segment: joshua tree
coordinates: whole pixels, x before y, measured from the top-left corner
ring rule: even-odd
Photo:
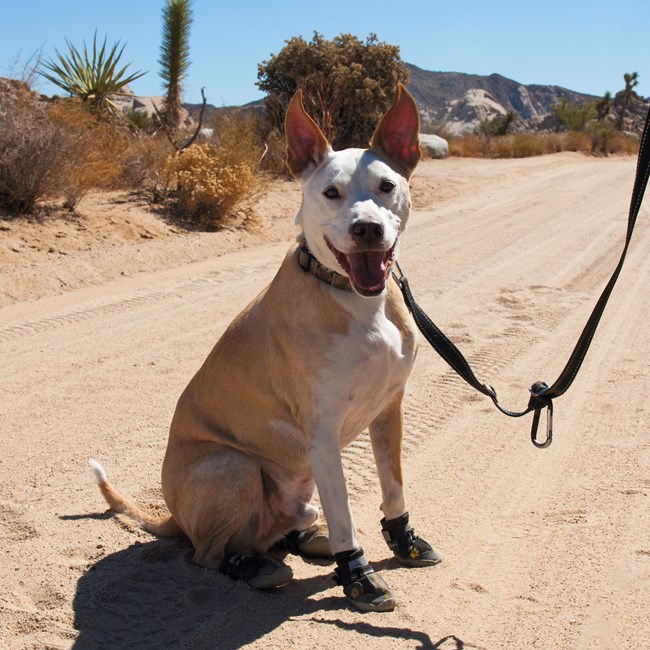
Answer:
[[[118,117],[126,119],[119,108],[110,100],[109,95],[124,95],[122,88],[146,73],[140,71],[126,76],[126,71],[130,63],[117,70],[117,67],[124,49],[124,44],[118,52],[119,41],[114,44],[110,52],[106,52],[106,36],[100,50],[97,46],[97,33],[94,34],[91,57],[84,41],[82,53],[66,39],[69,52],[65,55],[55,50],[59,62],[50,59],[40,64],[51,73],[39,70],[41,75],[71,95],[101,110],[105,110]]]
[[[623,131],[625,113],[626,113],[633,92],[633,88],[638,84],[638,75],[637,71],[632,73],[624,73],[625,88],[623,92],[623,99],[617,122],[617,128]]]
[[[597,114],[597,119],[599,122],[605,119],[612,109],[612,96],[610,91],[606,91],[604,95],[601,99],[596,102],[595,106]]]
[[[171,132],[176,131],[180,124],[182,107],[181,103],[182,85],[190,65],[189,54],[189,38],[192,19],[191,0],[166,0],[163,10],[163,36],[159,61],[165,92],[165,100],[161,115],[164,126]]]

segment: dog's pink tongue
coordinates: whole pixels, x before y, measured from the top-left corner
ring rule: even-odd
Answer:
[[[385,260],[386,253],[381,251],[367,251],[365,252],[348,254],[347,258],[349,263],[351,280],[356,287],[368,291],[378,291],[382,290],[385,284],[387,275],[387,268]]]

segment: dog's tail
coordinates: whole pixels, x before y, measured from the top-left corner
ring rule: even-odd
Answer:
[[[182,535],[183,531],[171,515],[160,518],[156,518],[130,502],[117,492],[107,478],[105,470],[99,462],[94,459],[89,459],[88,463],[93,471],[100,490],[111,510],[117,514],[124,515],[133,520],[144,530],[157,536],[164,537],[172,537]]]

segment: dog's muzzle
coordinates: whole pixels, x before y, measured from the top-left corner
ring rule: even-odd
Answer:
[[[362,296],[374,296],[379,294],[384,290],[390,272],[390,268],[394,260],[397,240],[393,244],[388,250],[367,250],[344,253],[335,248],[326,238],[326,243],[335,256],[340,267],[349,277],[354,290]]]

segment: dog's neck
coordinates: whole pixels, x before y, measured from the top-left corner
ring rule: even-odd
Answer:
[[[354,291],[350,282],[347,277],[328,268],[319,262],[309,249],[305,240],[303,240],[300,249],[298,259],[299,264],[305,271],[310,273],[323,282],[339,290],[350,292]]]

